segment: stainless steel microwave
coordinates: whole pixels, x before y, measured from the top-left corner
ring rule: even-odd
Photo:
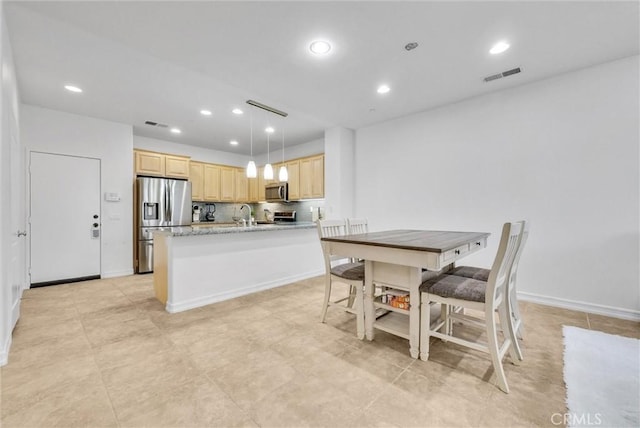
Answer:
[[[265,198],[267,202],[288,202],[288,183],[279,183],[269,184],[265,186]]]

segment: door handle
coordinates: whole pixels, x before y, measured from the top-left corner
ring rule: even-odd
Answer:
[[[22,231],[18,230],[17,232],[17,236],[19,237],[23,236],[27,236],[27,232],[26,231]]]

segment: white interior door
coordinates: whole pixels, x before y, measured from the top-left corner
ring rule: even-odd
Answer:
[[[20,314],[20,302],[23,289],[27,288],[26,277],[26,227],[25,204],[26,200],[25,193],[25,166],[23,152],[20,146],[17,133],[16,121],[11,110],[9,110],[10,117],[8,121],[9,133],[11,153],[11,198],[10,202],[11,210],[11,230],[9,279],[11,286],[11,297],[12,309],[11,330],[15,326]]]
[[[32,286],[47,285],[100,277],[100,160],[89,158],[34,152],[30,154],[30,269]]]

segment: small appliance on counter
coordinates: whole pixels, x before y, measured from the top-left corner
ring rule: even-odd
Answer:
[[[296,221],[296,212],[297,211],[294,210],[290,211],[279,211],[274,212],[273,216],[273,220],[275,223],[284,224],[288,224],[295,223]]]
[[[200,222],[200,216],[201,210],[199,206],[198,205],[194,205],[193,208],[193,213],[192,222]]]
[[[215,221],[215,216],[214,214],[216,210],[216,205],[213,203],[209,203],[211,204],[206,204],[206,207],[205,220],[211,222]]]

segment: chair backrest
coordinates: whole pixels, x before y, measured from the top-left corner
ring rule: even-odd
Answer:
[[[345,220],[317,220],[317,226],[319,238],[342,236],[347,234],[347,224]],[[331,255],[329,252],[326,244],[321,241],[321,244],[325,261],[325,266],[328,273],[331,269],[331,263],[338,260],[344,260],[345,256]]]
[[[509,273],[509,293],[514,292],[518,266],[521,255],[525,244],[528,238],[530,226],[530,223],[524,220],[520,222],[523,224],[521,235],[519,239],[519,243]]]
[[[502,231],[501,238],[496,256],[487,281],[485,300],[487,314],[493,314],[502,300],[508,297],[508,293],[510,270],[517,252],[520,243],[521,233],[524,227],[523,221],[514,223],[504,223]]]
[[[368,233],[368,220],[365,218],[347,218],[347,229],[349,234],[359,234]]]

